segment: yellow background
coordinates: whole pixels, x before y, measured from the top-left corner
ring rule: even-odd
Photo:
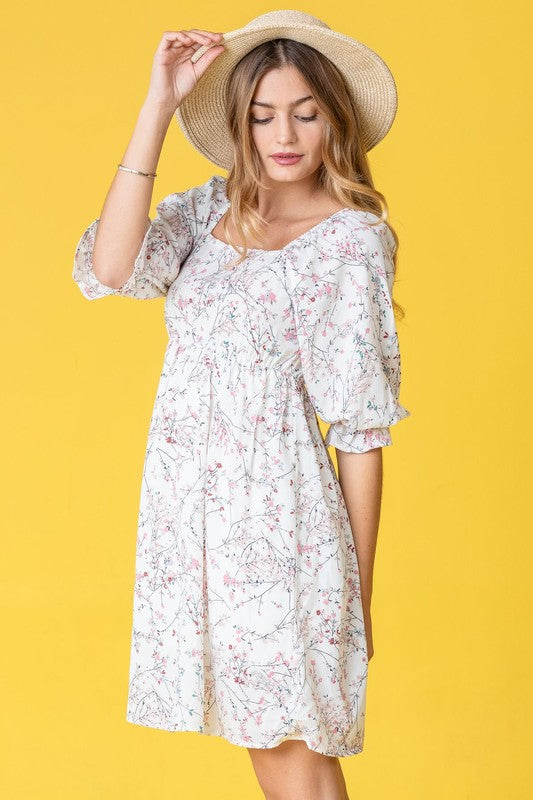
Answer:
[[[528,3],[424,2],[335,3],[152,3],[95,1],[80,7],[66,2],[15,4],[5,10],[2,48],[2,255],[3,387],[1,644],[2,718],[0,797],[16,800],[108,800],[144,798],[262,798],[246,751],[217,737],[149,729],[125,722],[137,513],[146,434],[166,340],[162,299],[148,302],[112,297],[92,303],[84,299],[71,277],[74,248],[85,227],[98,215],[147,90],[153,55],[164,30],[196,27],[227,32],[274,8],[299,8],[373,47],[388,63],[398,83],[399,111],[390,133],[369,156],[376,184],[386,197],[401,246],[395,295],[408,314],[399,325],[403,372],[401,398],[412,417],[392,428],[394,446],[384,449],[385,482],[372,605],[375,653],[370,665],[364,752],[341,761],[352,798],[398,800],[515,800],[528,797],[531,779],[531,535],[526,535],[531,489],[531,203],[530,8]],[[220,170],[195,151],[172,121],[159,165],[152,207],[167,194],[201,184]]]

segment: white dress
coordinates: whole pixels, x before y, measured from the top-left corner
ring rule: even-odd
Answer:
[[[356,550],[344,500],[327,444],[352,453],[392,444],[389,426],[411,414],[399,402],[400,356],[391,300],[394,238],[385,223],[370,227],[374,214],[342,208],[278,251],[252,250],[245,263],[233,269],[223,268],[237,253],[210,233],[229,205],[223,176],[214,175],[204,184],[164,198],[145,235],[131,276],[119,290],[100,284],[91,268],[96,219],[85,231],[76,248],[73,277],[86,299],[116,294],[142,299],[165,297],[165,319],[169,337],[151,419],[140,493],[127,721],[154,728],[215,734],[243,747],[272,748],[287,739],[303,739],[311,750],[331,756],[347,756],[362,751],[368,664]],[[330,425],[324,441],[315,414]]]

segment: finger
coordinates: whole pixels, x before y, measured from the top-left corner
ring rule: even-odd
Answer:
[[[177,56],[187,58],[194,56],[195,53],[203,48],[210,49],[218,45],[212,42],[208,43],[198,42],[183,43],[176,41],[171,43],[170,47],[165,50],[168,54],[171,50],[175,52]]]
[[[198,77],[200,77],[209,66],[225,49],[225,45],[213,45],[202,54],[194,63],[195,71],[199,72]]]
[[[177,37],[199,40],[214,41],[220,38],[223,34],[215,33],[207,33],[193,29],[189,30],[171,31],[165,31],[162,36],[162,40],[173,40]]]
[[[213,58],[221,52],[226,49],[224,44],[212,44],[208,46],[208,47],[196,61],[196,64],[203,61],[206,56],[209,56],[209,58]]]
[[[161,44],[161,50],[165,50],[173,48],[196,46],[196,49],[206,43],[203,40],[199,39],[195,36],[191,36],[182,31],[176,31],[174,32],[164,32]]]
[[[223,34],[203,30],[199,29],[189,29],[187,32],[192,34],[195,33],[199,36],[205,39],[206,43],[211,42],[215,42],[220,40]]]
[[[223,35],[221,32],[214,32],[201,29],[189,29],[187,30],[198,32],[196,33],[201,33],[201,34],[213,37],[219,37]]]
[[[170,49],[172,47],[178,46],[179,47],[189,45],[191,41],[186,35],[179,32],[165,32],[162,37],[158,48],[160,52]]]

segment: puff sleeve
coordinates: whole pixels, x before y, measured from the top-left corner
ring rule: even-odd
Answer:
[[[290,272],[290,291],[302,371],[308,394],[316,412],[324,422],[330,423],[324,442],[346,452],[361,452],[392,444],[389,427],[411,414],[399,401],[401,366],[398,338],[391,297],[394,274],[393,248],[396,244],[386,223],[370,226],[367,221],[378,217],[370,213],[349,210],[349,214],[329,226],[322,237],[303,248]]]
[[[151,299],[166,295],[170,286],[176,278],[183,263],[191,251],[202,224],[207,218],[216,183],[216,176],[212,176],[206,183],[181,192],[168,195],[157,205],[155,218],[150,221],[134,263],[132,274],[120,288],[113,288],[101,283],[94,273],[92,259],[96,232],[99,218],[93,221],[83,233],[76,246],[72,276],[84,296],[91,300],[114,294],[140,299]]]

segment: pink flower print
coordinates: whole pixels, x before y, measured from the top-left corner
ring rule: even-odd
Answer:
[[[288,328],[283,334],[283,337],[286,342],[291,343],[296,343],[297,341],[297,335],[296,330],[294,327],[290,327],[292,328]]]
[[[264,294],[260,295],[260,300],[264,303],[268,303],[272,304],[276,302],[277,298],[274,292],[271,291],[266,294]]]
[[[223,578],[224,585],[227,586],[237,586],[239,583],[236,578],[233,578],[226,572]],[[233,596],[232,594],[232,598],[233,600]]]
[[[320,289],[318,290],[317,295],[318,297],[329,296],[331,295],[332,291],[332,285],[328,283],[324,283]]]

